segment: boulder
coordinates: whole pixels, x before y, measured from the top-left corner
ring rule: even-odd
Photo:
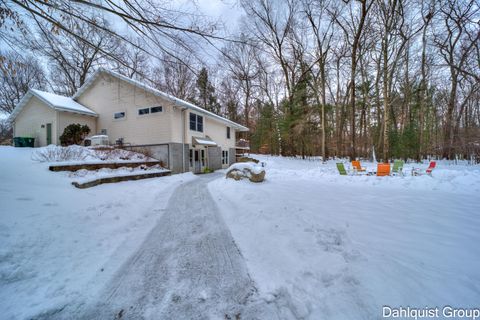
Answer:
[[[226,175],[226,178],[231,178],[238,181],[238,180],[243,179],[241,178],[245,176],[244,175],[241,170],[235,169],[231,169],[233,170],[228,171]]]
[[[258,165],[259,161],[259,160],[249,157],[240,157],[238,160],[238,162],[250,162],[257,163]]]
[[[252,182],[261,182],[264,180],[266,172],[263,168],[255,165],[255,163],[243,163],[241,164],[235,164],[230,167],[226,174],[226,178],[231,178],[236,180],[240,180],[244,178],[248,178]]]
[[[255,183],[259,182],[263,182],[266,174],[264,170],[261,171],[261,172],[257,174],[257,173],[250,172],[249,179],[251,182],[255,182]]]

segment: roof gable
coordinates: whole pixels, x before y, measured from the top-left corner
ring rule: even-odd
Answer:
[[[204,115],[223,123],[236,129],[240,131],[248,131],[249,129],[239,124],[220,116],[215,114],[195,105],[161,91],[151,87],[143,83],[119,74],[115,72],[103,68],[99,68],[96,72],[85,81],[84,85],[78,89],[76,93],[74,94],[73,99],[78,99],[87,89],[91,87],[99,75],[103,73],[111,76],[115,78],[128,83],[146,91],[154,95],[165,99],[172,102],[176,105],[181,107],[186,108]]]
[[[58,111],[71,112],[94,117],[99,116],[95,112],[80,104],[71,98],[55,94],[34,89],[30,89],[19,102],[16,106],[9,118],[11,121],[15,119],[22,110],[23,108],[34,95],[36,97],[43,102],[48,106]]]

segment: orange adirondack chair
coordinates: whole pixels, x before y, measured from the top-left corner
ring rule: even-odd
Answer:
[[[390,164],[388,163],[384,163],[380,164],[380,162],[377,166],[377,176],[389,176],[390,174]]]
[[[356,160],[352,161],[352,167],[353,167],[355,171],[359,172],[363,172],[367,170],[365,169],[367,168],[361,167],[360,161],[354,161]]]

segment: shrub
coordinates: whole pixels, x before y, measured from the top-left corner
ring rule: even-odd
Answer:
[[[90,132],[90,128],[86,125],[76,124],[70,124],[65,128],[63,133],[60,137],[60,141],[63,146],[74,145],[72,144],[80,145],[85,138]]]
[[[94,157],[94,153],[88,149],[83,147],[77,146],[62,147],[58,146],[50,145],[50,146],[39,148],[35,150],[32,154],[32,160],[42,162],[50,162],[73,161],[80,161],[88,159]]]

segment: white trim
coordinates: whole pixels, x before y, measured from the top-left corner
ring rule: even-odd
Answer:
[[[79,98],[93,83],[100,74],[104,73],[121,80],[131,84],[155,95],[168,100],[172,102],[176,105],[190,109],[216,120],[221,122],[234,128],[239,131],[249,131],[249,129],[239,124],[220,116],[206,110],[202,108],[158,90],[138,81],[129,78],[112,71],[103,68],[99,68],[93,75],[88,78],[85,82],[77,91],[72,98],[75,100]]]

